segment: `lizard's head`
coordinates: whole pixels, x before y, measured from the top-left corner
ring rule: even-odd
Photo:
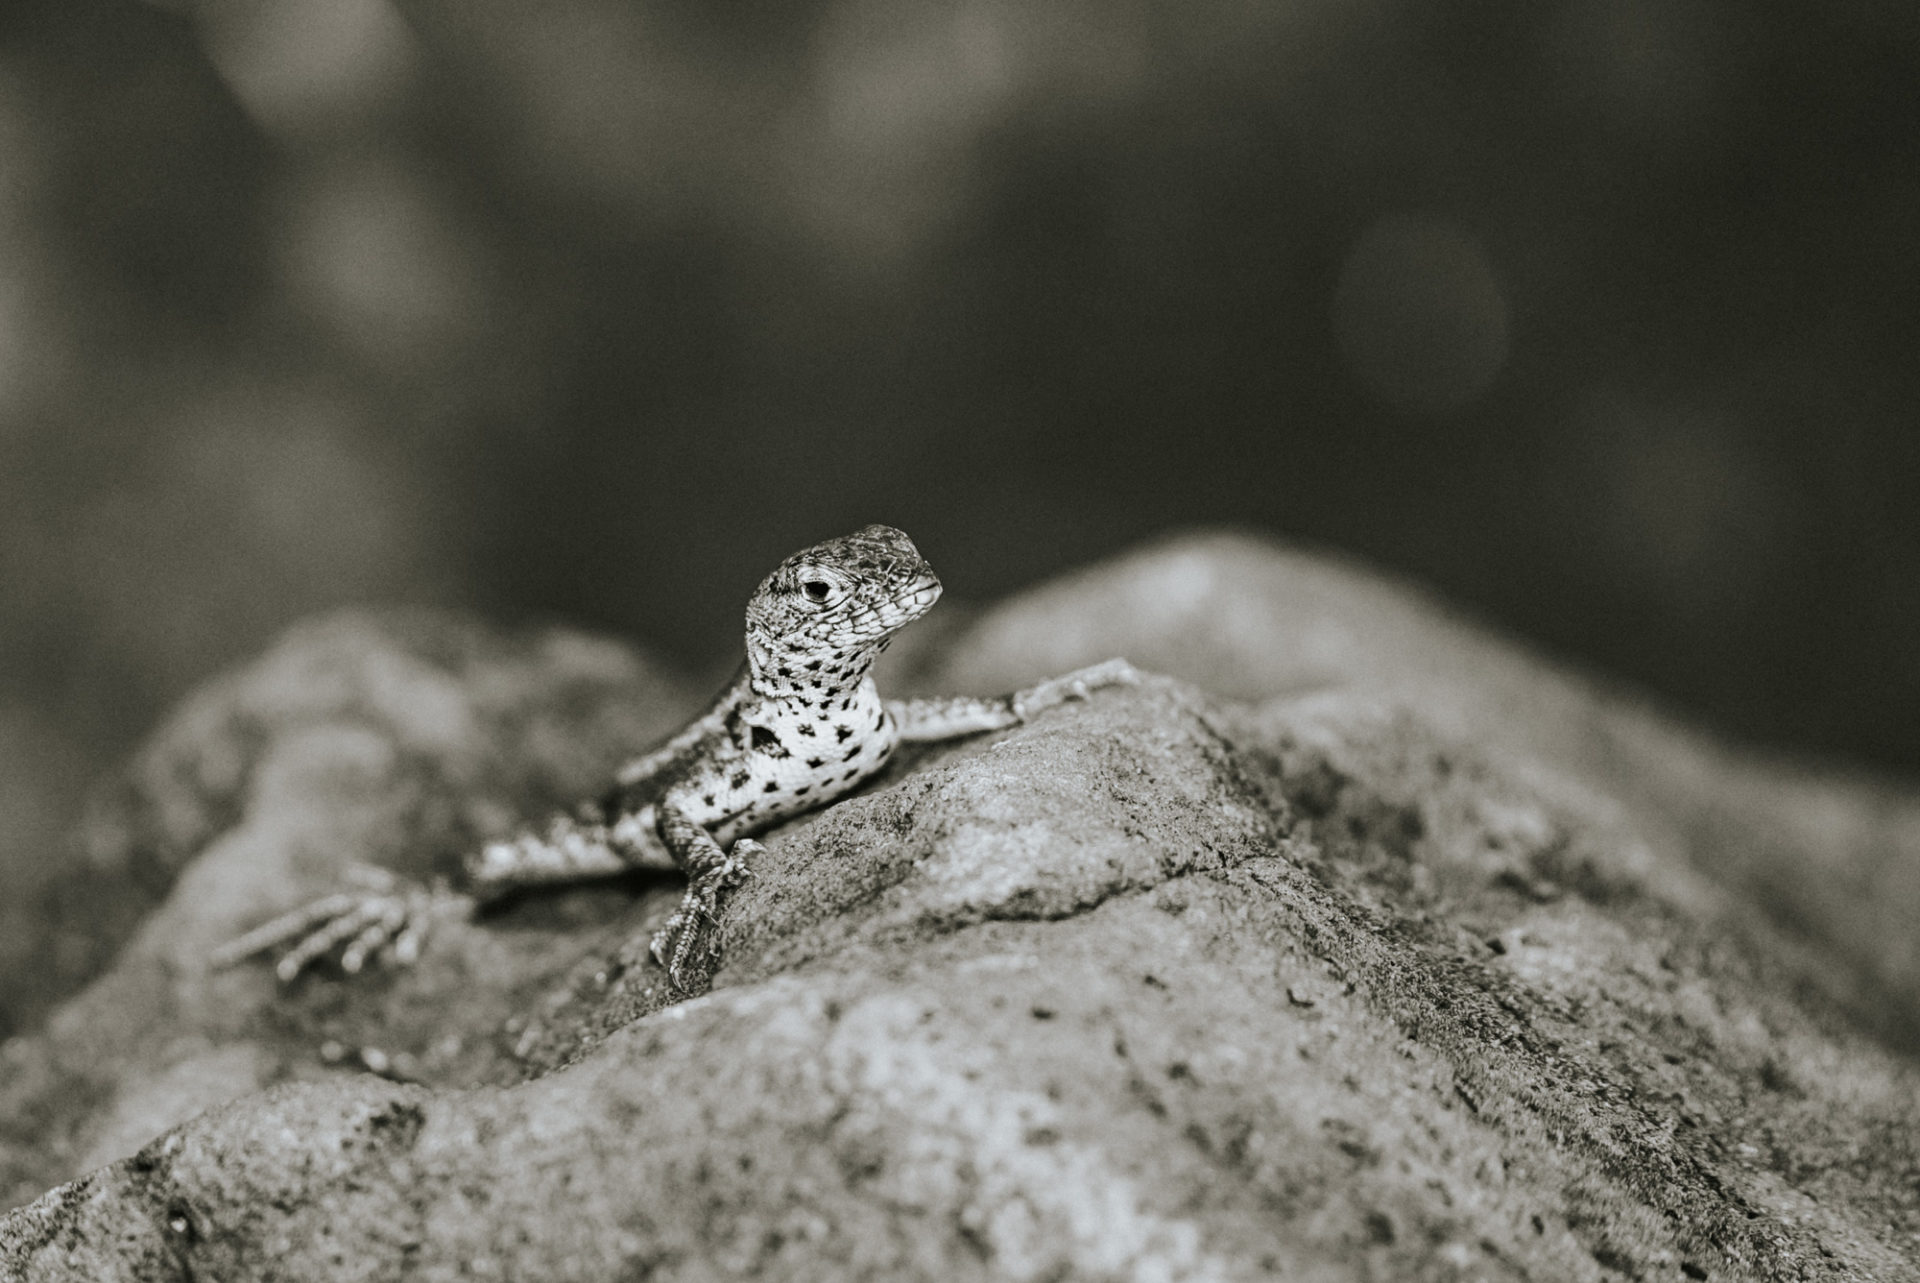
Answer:
[[[883,525],[870,525],[851,535],[828,540],[791,555],[763,582],[746,610],[749,647],[767,655],[859,651],[874,646],[930,609],[941,593],[941,584],[912,542],[902,531]]]

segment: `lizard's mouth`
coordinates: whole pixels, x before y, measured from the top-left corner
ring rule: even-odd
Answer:
[[[931,608],[942,594],[943,587],[939,580],[929,573],[909,587],[902,598],[902,603],[917,615]]]

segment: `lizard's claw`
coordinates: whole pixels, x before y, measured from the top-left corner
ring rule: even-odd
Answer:
[[[346,879],[357,889],[337,892],[271,920],[216,949],[208,959],[213,969],[223,968],[292,942],[275,966],[276,976],[288,984],[312,963],[340,947],[340,968],[349,974],[359,972],[368,960],[385,957],[402,966],[416,961],[436,918],[468,915],[473,907],[472,898],[452,892],[442,881],[427,885],[406,880],[375,866],[357,865],[348,868]]]
[[[722,895],[753,875],[747,862],[765,850],[763,845],[751,839],[740,839],[734,843],[728,856],[692,881],[679,908],[653,936],[649,949],[656,961],[668,971],[670,980],[676,987],[683,987],[688,964],[701,949],[711,950],[711,925],[717,922]]]
[[[755,876],[749,862],[763,854],[767,848],[759,842],[749,838],[741,838],[734,842],[726,859],[708,874],[721,889],[730,889]]]
[[[1024,722],[1038,712],[1072,700],[1086,700],[1094,690],[1117,685],[1137,685],[1141,678],[1140,672],[1124,658],[1115,658],[1047,680],[1013,696],[1014,713]]]

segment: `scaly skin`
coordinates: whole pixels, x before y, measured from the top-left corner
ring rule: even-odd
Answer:
[[[359,889],[333,895],[269,922],[215,951],[217,967],[294,942],[275,968],[284,982],[338,947],[343,970],[355,973],[369,958],[386,956],[403,965],[416,959],[432,922],[523,887],[581,880],[636,867],[682,869],[690,880],[685,900],[653,940],[653,953],[679,987],[705,942],[724,895],[743,878],[762,847],[748,835],[843,796],[883,768],[899,742],[941,740],[1012,726],[1053,705],[1138,676],[1126,662],[1115,659],[998,699],[882,700],[868,671],[894,634],[933,607],[942,586],[905,533],[873,525],[789,556],[760,586],[746,609],[746,664],[703,714],[657,748],[622,767],[606,796],[544,826],[486,846],[466,861],[463,890],[413,885],[381,870],[362,870]]]

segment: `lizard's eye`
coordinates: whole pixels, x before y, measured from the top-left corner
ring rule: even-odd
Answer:
[[[802,586],[802,591],[808,600],[816,604],[825,604],[831,595],[831,586],[823,580],[808,580]]]

